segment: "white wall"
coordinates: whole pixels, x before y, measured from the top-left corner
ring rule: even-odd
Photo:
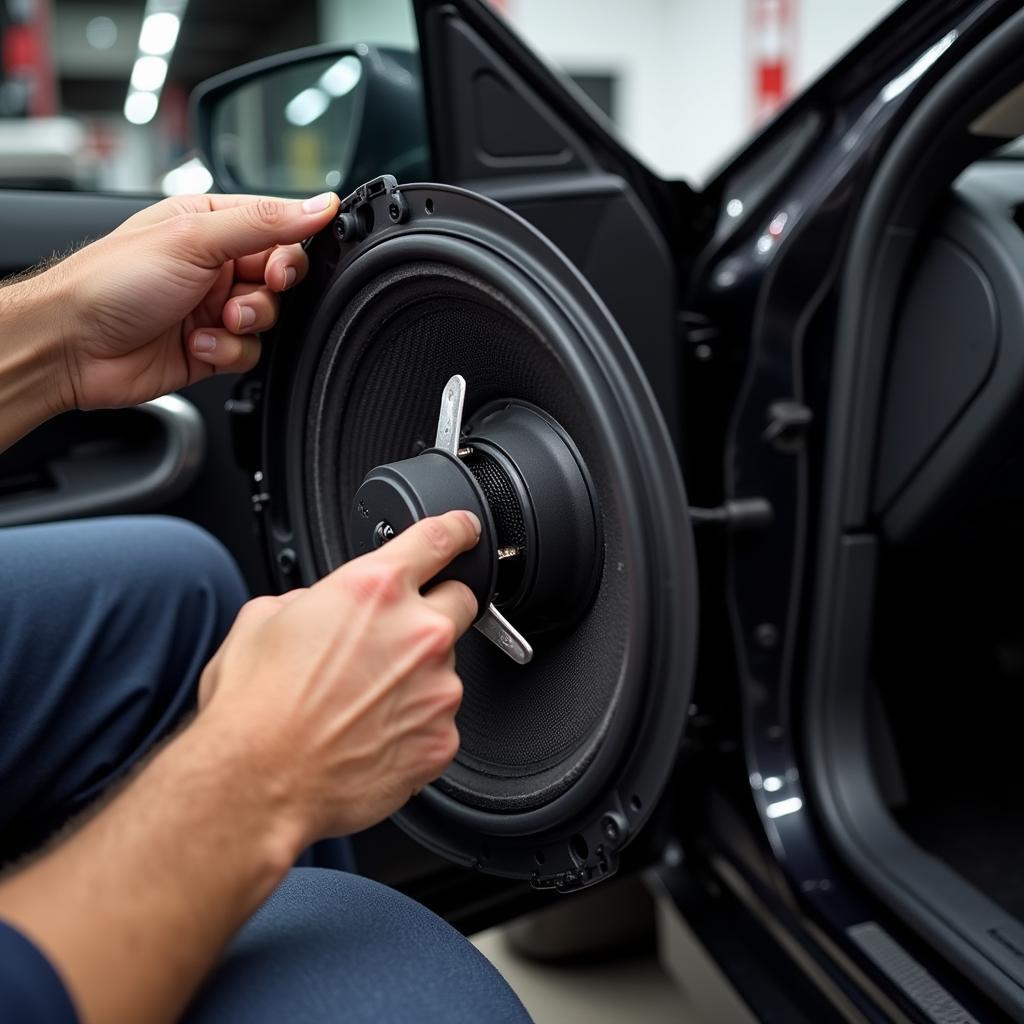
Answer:
[[[619,126],[623,137],[657,173],[700,183],[752,132],[754,115],[752,75],[747,27],[747,0],[526,0],[505,0],[505,11],[512,24],[536,50],[569,72],[615,72],[619,77]],[[791,0],[795,9],[795,49],[792,75],[797,90],[816,77],[896,4],[896,0]]]
[[[411,48],[415,46],[416,34],[411,0],[322,0],[319,7],[320,17],[320,37],[323,42],[347,43],[362,42]]]
[[[530,45],[551,62],[572,73],[613,73],[617,78],[617,117],[621,136],[658,174],[701,184],[753,132],[755,115],[751,45],[748,35],[748,0],[504,0],[496,4]],[[790,0],[795,14],[795,48],[791,78],[797,91],[825,70],[894,5],[894,0]],[[414,37],[410,0],[320,0],[321,38],[332,41],[412,45]]]

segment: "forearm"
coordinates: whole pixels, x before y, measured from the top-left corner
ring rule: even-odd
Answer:
[[[289,814],[286,793],[276,791],[272,772],[253,771],[234,745],[201,717],[166,747],[113,802],[57,847],[0,885],[0,915],[30,936],[61,973],[85,1022],[174,1021],[232,934],[272,892],[306,841],[301,826]]]
[[[70,407],[66,390],[62,385],[62,323],[66,313],[66,298],[63,293],[59,267],[35,276],[0,285],[0,452],[56,413]]]

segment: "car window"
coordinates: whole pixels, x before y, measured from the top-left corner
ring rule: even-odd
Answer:
[[[109,192],[167,193],[204,190],[212,185],[207,171],[190,153],[187,103],[192,87],[211,76],[261,57],[323,42],[380,44],[414,50],[415,29],[410,0],[133,0],[0,0],[0,187],[93,190]]]

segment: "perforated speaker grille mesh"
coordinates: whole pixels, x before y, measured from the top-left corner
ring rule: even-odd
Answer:
[[[494,518],[499,548],[508,547],[523,548],[526,542],[526,533],[522,508],[508,476],[492,457],[479,452],[475,452],[462,460],[479,484]]]
[[[442,387],[451,375],[459,372],[468,380],[467,421],[475,409],[500,398],[521,398],[553,415],[572,435],[594,479],[604,523],[605,552],[603,575],[593,607],[569,635],[538,638],[534,662],[518,667],[473,630],[460,642],[457,657],[466,692],[458,720],[462,745],[455,764],[439,784],[456,797],[475,806],[516,811],[538,805],[563,792],[585,768],[601,742],[620,693],[627,648],[624,624],[629,570],[622,555],[617,509],[610,499],[606,470],[592,426],[582,412],[572,379],[548,345],[512,301],[476,278],[444,264],[404,264],[376,279],[349,302],[324,347],[316,377],[307,430],[309,504],[321,573],[344,561],[346,523],[353,496],[366,473],[378,464],[408,457],[432,442]]]

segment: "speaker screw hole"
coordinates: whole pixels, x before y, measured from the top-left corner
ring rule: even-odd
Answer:
[[[589,855],[589,848],[586,840],[582,834],[574,834],[569,841],[570,852],[575,859],[580,862],[585,862]]]
[[[428,215],[434,213],[435,206],[434,205],[434,200],[429,197],[425,200],[424,207],[425,211]]]
[[[609,815],[602,820],[602,833],[609,842],[615,843],[620,839],[621,831],[619,824],[613,817]]]
[[[396,223],[401,219],[401,210],[398,204],[394,202],[389,204],[388,209],[389,216],[392,221]]]

